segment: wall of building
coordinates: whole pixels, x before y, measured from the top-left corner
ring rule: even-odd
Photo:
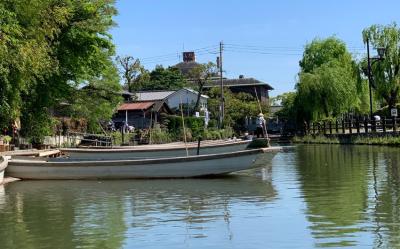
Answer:
[[[128,111],[128,125],[133,126],[137,129],[146,129],[149,127],[150,123],[151,114],[149,112],[137,111]],[[120,111],[113,117],[113,121],[116,127],[115,128],[119,129],[124,123],[126,119],[126,115],[125,111]],[[154,121],[154,116],[153,119]]]
[[[170,108],[171,109],[179,109],[179,107],[182,100],[182,104],[191,106],[190,105],[194,106],[196,102],[197,98],[197,94],[194,93],[187,90],[183,89],[172,95],[167,98],[166,102]],[[207,108],[207,98],[201,97],[200,100],[200,107],[204,107]]]

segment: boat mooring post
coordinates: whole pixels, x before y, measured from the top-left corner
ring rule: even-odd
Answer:
[[[201,154],[200,153],[200,146],[201,142],[201,138],[199,135],[198,140],[197,151],[197,155]]]

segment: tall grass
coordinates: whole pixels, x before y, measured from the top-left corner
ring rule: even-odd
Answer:
[[[305,135],[307,136],[301,137],[297,136],[293,138],[293,143],[320,144],[344,144],[367,145],[373,145],[396,146],[400,146],[400,137],[396,136],[371,137],[366,137],[356,136],[350,139],[346,140],[340,140],[335,137],[315,136],[309,135]]]

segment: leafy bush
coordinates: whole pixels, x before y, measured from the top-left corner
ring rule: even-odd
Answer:
[[[187,131],[187,136],[190,137],[190,141],[192,137],[197,138],[197,137],[202,136],[204,129],[204,120],[203,118],[191,117],[184,117],[185,126]],[[177,136],[181,138],[183,134],[182,123],[182,118],[179,116],[171,116],[173,115],[165,117],[168,121],[164,123],[166,123],[168,128],[168,132],[173,134],[177,134],[181,133],[182,134]]]
[[[173,141],[173,136],[165,130],[161,129],[153,129],[151,132],[151,143],[154,144],[158,144],[169,143]]]
[[[122,135],[120,131],[116,131],[111,133],[112,141],[113,145],[121,145],[122,143]],[[136,133],[125,133],[124,136],[124,143],[126,143],[133,142],[133,141],[135,134]]]
[[[232,128],[228,127],[227,128],[218,130],[219,129],[208,129],[204,130],[203,137],[203,139],[208,140],[212,140],[225,139],[233,137],[234,133]]]

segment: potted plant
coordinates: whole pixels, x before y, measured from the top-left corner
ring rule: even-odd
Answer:
[[[12,141],[12,137],[7,135],[3,137],[4,144],[6,144],[6,145],[10,143]]]

